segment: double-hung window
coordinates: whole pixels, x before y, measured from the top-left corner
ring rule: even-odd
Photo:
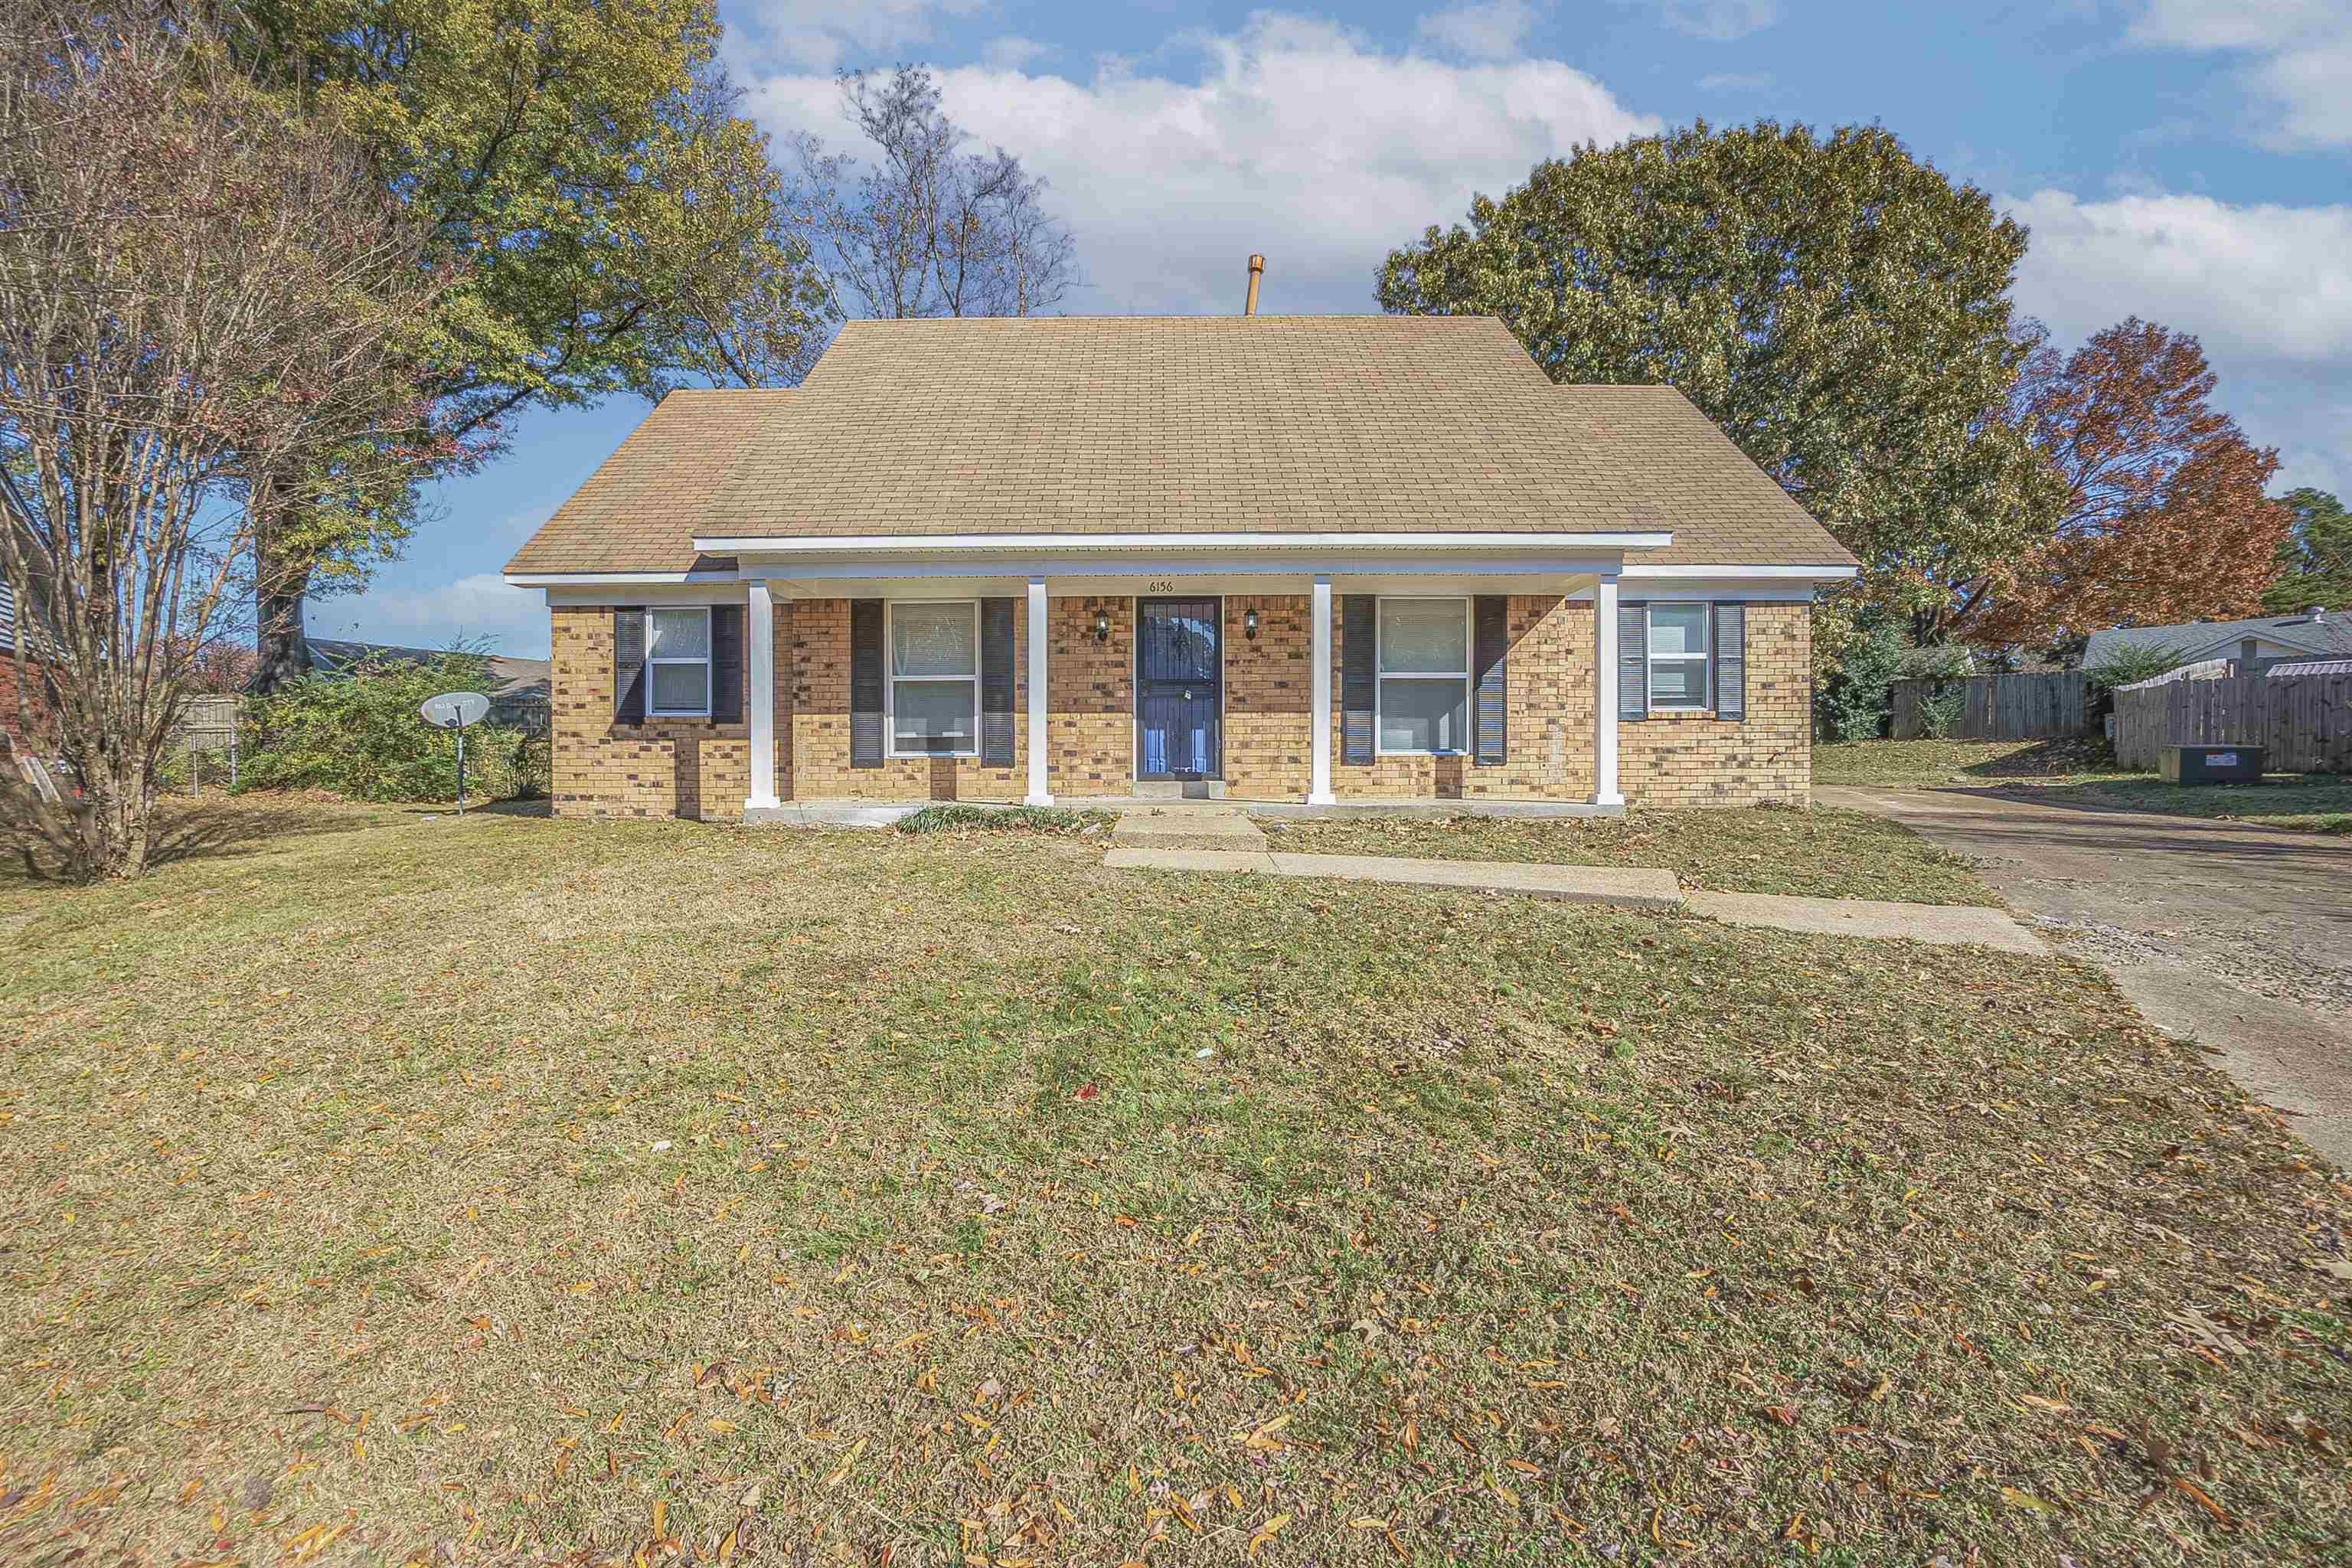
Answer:
[[[711,613],[708,606],[677,608],[651,608],[646,615],[646,650],[649,677],[648,716],[707,716],[711,708]]]
[[[1381,754],[1456,754],[1470,750],[1470,601],[1465,598],[1412,598],[1382,596],[1378,603],[1378,749]]]
[[[889,731],[892,756],[977,755],[979,737],[979,602],[958,601],[894,601],[889,607]]]
[[[1653,603],[1647,606],[1646,639],[1648,706],[1654,710],[1702,710],[1709,706],[1709,606],[1703,603]]]

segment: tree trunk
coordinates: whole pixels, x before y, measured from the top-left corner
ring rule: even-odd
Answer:
[[[269,695],[310,672],[311,667],[305,627],[305,604],[309,563],[289,561],[278,544],[280,534],[278,517],[257,519],[255,530],[257,666],[248,689],[256,695]]]

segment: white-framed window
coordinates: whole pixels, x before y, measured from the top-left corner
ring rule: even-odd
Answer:
[[[889,756],[976,756],[979,750],[979,600],[891,601],[887,607],[889,675],[887,718]]]
[[[1710,605],[1705,603],[1653,603],[1648,605],[1645,628],[1648,707],[1653,710],[1701,710],[1709,707]]]
[[[648,693],[646,712],[651,717],[708,716],[711,706],[711,613],[709,606],[656,607],[646,611],[646,639]]]
[[[1380,754],[1461,754],[1471,750],[1470,721],[1471,600],[1465,597],[1430,598],[1381,596],[1377,604],[1377,749]]]

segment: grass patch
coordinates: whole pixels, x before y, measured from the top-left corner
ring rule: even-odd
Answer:
[[[2271,773],[2261,785],[2181,785],[2168,784],[2153,773],[2120,772],[2104,743],[2086,740],[2036,742],[1880,741],[1816,745],[1813,776],[1818,784],[1916,789],[1958,784],[2031,790],[2036,799],[2244,822],[2269,826],[2333,834],[2352,833],[2352,776],[2323,773]]]
[[[1107,811],[1032,806],[1003,806],[941,803],[926,805],[900,819],[894,825],[898,832],[917,836],[962,830],[1013,831],[1055,835],[1067,835],[1105,828],[1115,823],[1116,817]]]
[[[1433,889],[1105,871],[1087,842],[1007,834],[931,837],[382,814],[179,862],[131,887],[0,889],[7,1276],[5,1558],[279,1561],[320,1542],[372,1560],[666,1556],[814,1563],[1101,1562],[1302,1563],[2055,1561],[2244,1564],[2327,1561],[2346,1540],[2347,1191],[2278,1121],[2068,962],[1804,936]]]
[[[1675,870],[1687,887],[1704,889],[1953,904],[1997,905],[1999,898],[1974,876],[1969,858],[1937,847],[1895,823],[1856,810],[1817,806],[1629,811],[1622,817],[1535,819],[1466,816],[1442,819],[1400,816],[1263,824],[1274,847],[1286,851],[1661,868]]]

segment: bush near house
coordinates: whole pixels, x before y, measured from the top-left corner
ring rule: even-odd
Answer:
[[[423,723],[417,710],[430,697],[453,690],[479,689],[489,682],[486,657],[477,651],[455,650],[428,663],[369,658],[339,676],[306,676],[270,696],[248,701],[245,716],[252,739],[243,767],[243,788],[314,788],[365,801],[450,799],[455,794],[454,743]],[[544,794],[549,762],[542,741],[521,731],[485,723],[467,731],[467,786],[469,798],[499,799]]]

